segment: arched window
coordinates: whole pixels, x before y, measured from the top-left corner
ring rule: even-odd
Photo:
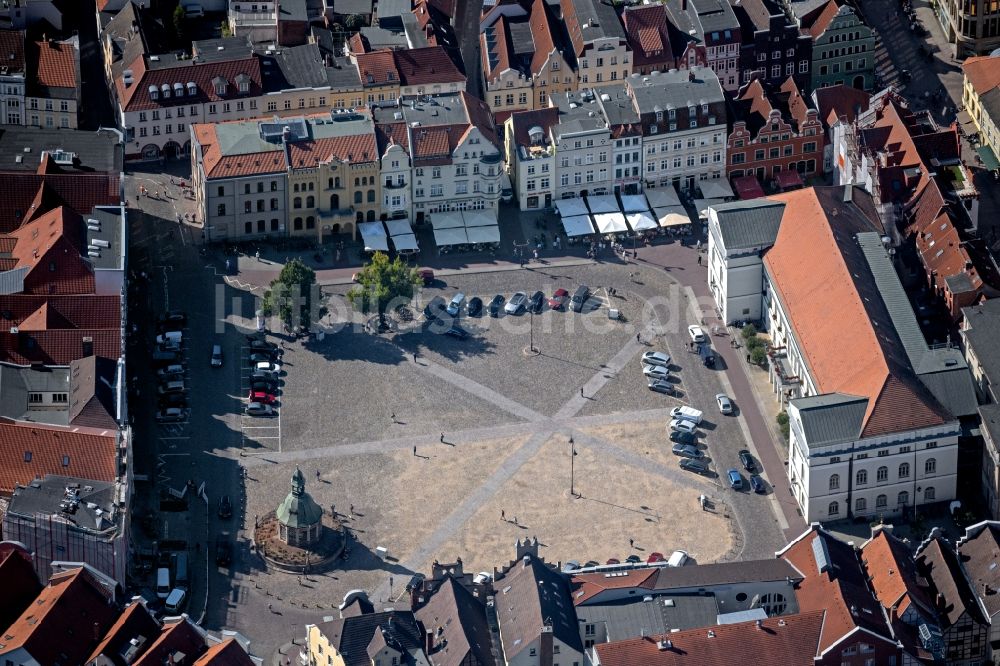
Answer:
[[[866,511],[867,506],[866,505],[866,498],[860,497],[855,500],[855,512],[860,513]]]
[[[936,493],[934,487],[926,487],[924,490],[924,501],[927,502],[935,500]]]
[[[333,189],[334,185],[334,180],[331,176],[328,180],[328,189]]]
[[[302,229],[302,218],[297,216],[294,220],[293,225],[294,230],[298,231]]]
[[[370,209],[367,213],[367,220],[370,221],[374,221],[375,219],[375,211],[371,210]]]
[[[887,481],[888,477],[888,470],[887,466],[882,466],[877,469],[876,478],[876,482],[883,482]]]
[[[333,194],[330,198],[330,207],[332,210],[336,210],[340,208],[339,201],[339,195]]]
[[[925,474],[932,474],[936,473],[936,458],[930,458],[925,461]]]
[[[314,229],[315,227],[315,220],[314,216],[308,216],[306,219],[306,229]]]
[[[829,490],[835,490],[839,489],[839,474],[832,474],[829,480]]]
[[[373,190],[368,190],[367,195],[367,202],[370,203],[374,203],[376,200],[376,195],[375,190],[371,189]]]
[[[360,180],[357,176],[355,179],[355,187],[358,187],[360,184]]]
[[[310,191],[314,191],[315,187],[314,186],[314,182],[311,182],[311,180],[308,184],[308,190]]]
[[[311,209],[315,207],[315,200],[314,196],[311,195],[306,198],[306,207]]]
[[[298,192],[299,190],[299,184],[297,183],[296,182],[293,186],[293,190],[294,192]]]
[[[909,495],[908,491],[901,491],[897,497],[897,504],[901,506],[907,505],[909,501]]]
[[[887,506],[887,495],[883,494],[879,494],[876,499],[876,509],[885,509]]]
[[[908,478],[910,473],[910,467],[909,463],[905,462],[899,465],[898,474],[899,478]]]
[[[837,501],[829,502],[828,509],[828,516],[835,516],[839,514],[839,504]]]
[[[334,178],[334,186],[337,190],[341,188],[341,180],[339,176]]]
[[[302,201],[301,197],[295,197],[293,200],[293,208],[298,209],[302,208]]]
[[[863,469],[858,471],[856,474],[856,484],[863,485],[867,484],[867,471]]]

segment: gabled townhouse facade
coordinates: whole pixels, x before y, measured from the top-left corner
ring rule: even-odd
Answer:
[[[571,92],[551,96],[551,102],[558,110],[557,122],[550,131],[555,154],[557,185],[557,198],[568,198],[580,196],[606,194],[612,191],[612,178],[611,163],[612,143],[610,130],[600,113],[598,102],[599,90],[587,89],[579,92]]]
[[[599,87],[626,80],[632,72],[632,55],[628,47],[627,36],[615,9],[612,5],[598,0],[561,0],[560,5],[562,16],[576,62],[579,87]]]
[[[80,61],[79,46],[76,40],[62,41],[50,40],[26,43],[25,55],[29,64],[27,83],[25,91],[25,124],[37,127],[68,129],[76,129],[80,94]]]
[[[876,35],[874,30],[866,25],[856,9],[844,0],[828,0],[817,8],[801,17],[799,24],[812,38],[812,71],[811,90],[834,85],[844,85],[863,90],[871,90],[875,83],[875,55]]]
[[[788,77],[793,77],[801,91],[809,91],[811,83],[812,38],[784,13],[780,7],[771,0],[743,0],[733,6],[741,31],[740,69],[741,85],[749,82],[754,72],[758,72],[762,81],[767,84],[778,85]]]
[[[648,4],[627,6],[621,15],[633,61],[633,73],[646,75],[654,71],[668,71],[677,67],[679,61],[675,56],[675,48],[671,41],[666,5],[660,4]],[[687,39],[683,37],[680,41],[687,43]],[[683,64],[687,64],[686,58],[682,58]]]
[[[610,130],[612,141],[612,191],[628,194],[637,194],[641,189],[644,175],[643,170],[642,129],[640,119],[626,85],[622,84],[615,86],[606,86],[599,91],[597,102]]]
[[[24,49],[25,41],[25,36],[23,32],[16,30],[0,30],[0,54],[4,54],[3,65],[0,69],[0,124],[9,125],[20,125],[24,123],[25,115],[26,70]]]
[[[504,133],[506,162],[514,194],[522,211],[552,207],[557,179],[555,145],[551,134],[558,121],[559,107],[548,107],[542,109],[513,113],[504,124]]]
[[[724,90],[734,93],[741,84],[740,65],[742,37],[740,24],[728,0],[686,0],[679,3],[666,3],[666,10],[676,31],[674,38],[686,36],[688,43],[677,62],[681,65],[700,64],[708,66],[716,73]],[[681,49],[681,45],[675,45],[675,52]]]
[[[779,88],[768,91],[758,78],[743,86],[730,104],[730,120],[732,128],[727,141],[727,177],[732,178],[754,174],[762,184],[780,178],[779,174],[791,172],[803,178],[813,177],[822,171],[824,148],[824,136],[817,112],[801,94],[792,77],[783,82]]]

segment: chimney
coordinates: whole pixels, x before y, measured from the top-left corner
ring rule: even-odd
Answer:
[[[898,609],[896,605],[892,605],[890,609],[890,622],[895,623],[898,619]]]
[[[82,338],[82,354],[84,358],[94,355],[93,344],[93,338],[89,336]]]
[[[425,643],[424,647],[426,655],[430,655],[433,649],[434,645],[434,635],[433,630],[425,630]]]
[[[657,642],[657,646],[658,650],[662,651],[671,650],[673,646],[672,645],[672,641],[664,639]]]
[[[755,626],[758,631],[762,629],[762,627],[763,623],[761,619],[757,619],[755,623]]]
[[[707,634],[708,639],[709,638],[713,638],[715,637],[715,633],[714,630],[709,630]]]

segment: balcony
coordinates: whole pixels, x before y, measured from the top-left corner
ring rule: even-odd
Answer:
[[[259,12],[255,13],[251,12],[238,12],[230,9],[228,13],[228,19],[231,26],[246,27],[252,27],[275,26],[277,23],[277,13]]]
[[[500,153],[489,153],[485,154],[480,157],[480,162],[488,165],[492,165],[500,163],[502,159]]]
[[[403,182],[397,182],[385,182],[382,189],[395,190],[407,187],[407,183]]]

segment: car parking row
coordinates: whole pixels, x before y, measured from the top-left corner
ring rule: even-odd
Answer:
[[[251,417],[277,417],[279,403],[282,348],[258,335],[248,336],[243,349],[243,386],[246,403],[243,408],[244,414]]]
[[[159,318],[152,356],[152,363],[157,381],[157,397],[158,407],[155,418],[159,424],[183,424],[189,421],[187,360],[184,351],[184,331],[188,322],[185,313],[177,311],[171,311],[164,314]]]

